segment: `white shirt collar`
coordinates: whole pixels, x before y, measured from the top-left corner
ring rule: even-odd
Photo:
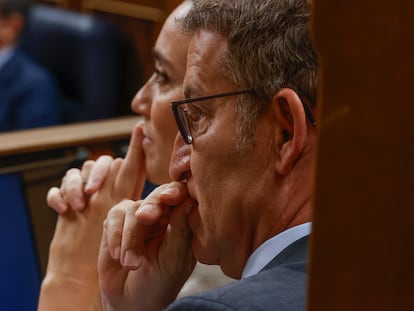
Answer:
[[[250,256],[243,271],[242,275],[242,279],[248,277],[257,273],[261,270],[275,257],[291,244],[303,237],[311,233],[311,221],[303,224],[290,228],[284,231],[269,239],[259,246]]]

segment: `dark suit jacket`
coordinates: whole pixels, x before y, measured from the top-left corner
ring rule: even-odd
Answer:
[[[176,301],[167,308],[168,311],[200,310],[221,311],[232,311],[237,310],[244,311],[267,310],[306,310],[306,302],[307,266],[308,250],[307,252],[308,237],[305,237],[292,244],[278,255],[261,271],[257,274],[236,282],[230,284],[224,287],[208,291],[199,295],[186,297]]]
[[[49,73],[31,60],[26,54],[19,50],[16,51],[10,60],[6,62],[0,70],[0,131],[6,131],[58,124],[60,121],[60,114],[56,88],[54,81]]]

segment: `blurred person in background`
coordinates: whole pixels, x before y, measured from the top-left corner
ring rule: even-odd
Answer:
[[[44,126],[60,124],[60,115],[57,91],[53,77],[43,68],[33,60],[19,48],[20,41],[25,28],[26,21],[31,5],[31,0],[0,0],[0,132]]]

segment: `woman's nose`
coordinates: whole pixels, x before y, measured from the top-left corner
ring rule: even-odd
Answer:
[[[144,86],[139,90],[138,91],[134,97],[131,103],[131,109],[136,113],[140,115],[143,115],[148,118],[150,117],[151,105],[152,102],[151,83],[149,79]]]

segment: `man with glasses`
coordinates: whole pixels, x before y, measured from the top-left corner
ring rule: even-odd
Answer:
[[[306,0],[276,0],[272,1],[252,0],[195,0],[193,9],[181,23],[184,29],[192,35],[184,84],[185,99],[171,103],[180,133],[176,139],[170,165],[170,175],[176,182],[158,187],[143,201],[124,201],[112,208],[105,222],[99,262],[99,277],[105,310],[259,310],[304,310],[306,303],[307,248],[311,224],[313,192],[313,177],[316,143],[316,124],[313,116],[318,68],[316,55],[309,37],[309,8]],[[240,280],[224,287],[173,302],[177,293],[193,267],[195,259],[205,263],[219,265],[226,275]]]

